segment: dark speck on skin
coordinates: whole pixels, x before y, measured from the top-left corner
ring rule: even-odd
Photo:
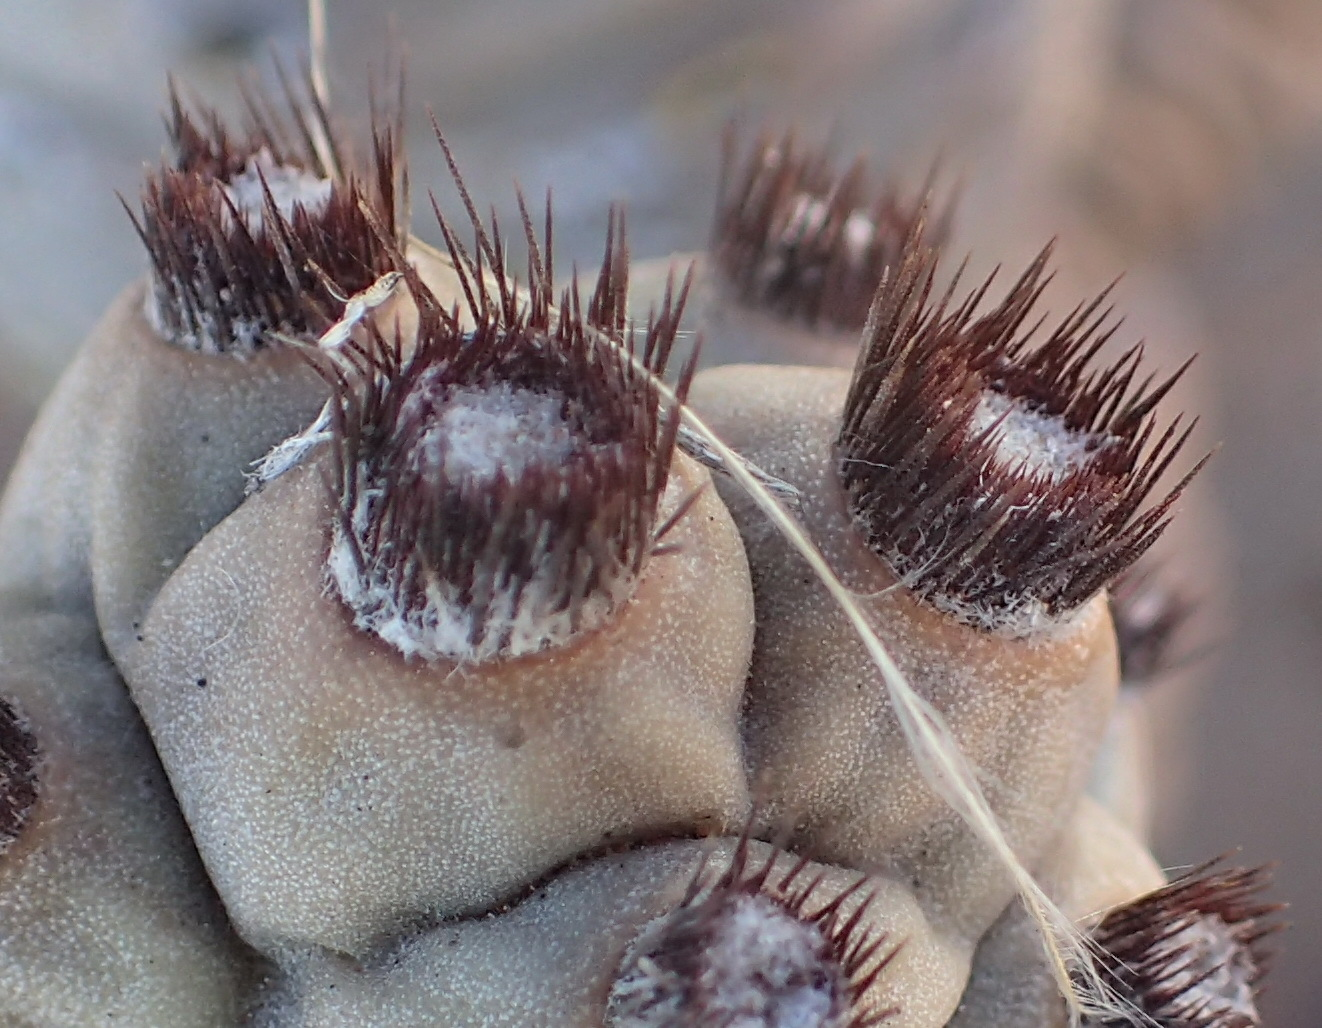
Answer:
[[[510,749],[520,749],[527,739],[527,733],[518,722],[514,721],[497,730],[497,738],[500,744]]]

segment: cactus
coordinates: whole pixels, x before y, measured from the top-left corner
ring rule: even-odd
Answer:
[[[622,219],[613,218],[591,287],[554,275],[549,202],[542,236],[519,198],[529,263],[515,275],[498,224],[479,217],[455,171],[471,224],[460,231],[437,213],[446,253],[411,238],[403,214],[403,154],[382,119],[360,164],[313,89],[311,102],[253,99],[242,131],[171,98],[172,163],[149,173],[134,220],[151,268],[113,304],[37,421],[0,513],[0,972],[2,1019],[22,1025],[544,1025],[553,1028],[1062,1026],[1067,1023],[1251,1026],[1275,908],[1258,900],[1261,871],[1209,871],[1169,885],[1142,841],[1116,695],[1155,674],[1184,602],[1134,614],[1114,586],[1160,534],[1197,462],[1157,492],[1187,439],[1133,350],[1107,366],[1098,353],[1114,331],[1105,297],[1084,303],[1039,343],[1032,338],[1049,252],[996,302],[994,284],[936,289],[940,253],[954,233],[947,207],[871,187],[861,165],[840,174],[824,155],[766,135],[742,158],[731,143],[712,247],[685,272],[669,259],[631,267]],[[748,354],[809,354],[831,367],[730,366],[698,372],[687,324]]]

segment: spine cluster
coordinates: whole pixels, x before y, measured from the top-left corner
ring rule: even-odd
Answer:
[[[1105,951],[1104,965],[1120,996],[1154,1024],[1197,1028],[1258,1028],[1263,1024],[1255,1001],[1271,957],[1265,941],[1283,927],[1275,918],[1282,906],[1259,900],[1271,880],[1267,868],[1218,870],[1207,864],[1168,885],[1109,912],[1093,932],[1093,941]],[[1124,1020],[1105,1018],[1094,1022],[1101,1028],[1123,1028]]]
[[[856,523],[868,542],[907,586],[941,609],[980,627],[1027,635],[1075,610],[1117,578],[1147,551],[1169,522],[1172,508],[1202,462],[1155,502],[1144,506],[1193,430],[1177,417],[1162,428],[1155,411],[1184,369],[1158,383],[1139,378],[1142,347],[1134,347],[1110,364],[1098,364],[1099,353],[1115,331],[1105,295],[1076,309],[1034,346],[1035,314],[1047,276],[1049,251],[1043,251],[1000,302],[985,310],[990,281],[955,303],[954,285],[938,298],[931,294],[937,254],[915,234],[896,273],[877,291],[837,437],[840,475]]]
[[[39,795],[39,783],[38,770],[40,755],[36,742],[21,716],[10,703],[0,696],[0,857],[21,835]]]
[[[554,306],[536,239],[529,236],[533,270],[526,297],[515,297],[502,264],[493,269],[503,295],[489,297],[478,267],[467,281],[470,305],[463,317],[445,310],[419,281],[421,319],[406,356],[404,340],[374,336],[370,349],[348,353],[326,371],[334,387],[336,473],[339,513],[330,563],[331,577],[359,626],[377,633],[409,656],[475,661],[532,654],[601,626],[626,599],[658,541],[658,504],[669,477],[678,421],[678,409],[664,410],[656,385],[673,351],[685,297],[667,298],[644,330],[624,329],[620,318],[628,281],[627,249],[611,225],[599,281],[585,308],[574,286]]]
[[[613,986],[608,1015],[612,1028],[674,1028],[686,1024],[742,1024],[783,1025],[795,1028],[870,1028],[892,1019],[897,1009],[873,1009],[866,994],[897,952],[866,918],[873,899],[864,876],[831,896],[809,861],[772,850],[758,865],[744,839],[724,872],[713,877],[701,866],[678,907],[649,926],[634,943]]]
[[[264,95],[249,94],[247,131],[233,134],[213,110],[189,114],[177,92],[172,92],[169,131],[174,160],[146,177],[139,216],[129,212],[148,252],[153,275],[147,315],[162,337],[202,353],[246,355],[272,344],[272,333],[302,334],[335,322],[346,298],[368,287],[392,267],[392,254],[403,244],[402,227],[398,213],[400,176],[392,128],[382,124],[373,140],[371,163],[361,173],[348,166],[345,148],[323,107],[305,108],[290,91],[285,115]]]
[[[723,179],[714,228],[712,256],[733,295],[745,305],[816,328],[852,332],[862,329],[875,291],[887,269],[896,266],[905,241],[926,212],[923,203],[904,199],[895,189],[877,189],[866,161],[859,159],[841,171],[824,150],[803,147],[791,134],[758,137],[741,162],[734,134],[726,134]]]
[[[148,173],[135,221],[149,272],[113,305],[37,426],[0,512],[0,1022],[292,1028],[531,1024],[562,1028],[942,1028],[1066,1024],[1056,975],[1025,909],[1101,955],[1096,974],[1075,968],[1079,992],[1113,1001],[1092,1024],[1254,1028],[1273,908],[1258,901],[1262,872],[1199,872],[1168,886],[1112,790],[1127,774],[1114,706],[1120,687],[1164,672],[1188,606],[1130,571],[1163,531],[1192,474],[1166,482],[1193,428],[1158,412],[1179,376],[1145,378],[1139,346],[1112,359],[1109,294],[1082,305],[1038,339],[1048,251],[997,301],[989,282],[961,297],[933,286],[948,216],[875,184],[862,161],[843,170],[790,135],[761,137],[742,159],[730,141],[711,247],[688,270],[633,264],[615,211],[591,288],[555,279],[549,195],[541,232],[519,197],[527,269],[515,274],[499,224],[480,216],[442,138],[467,225],[437,215],[444,253],[409,235],[398,124],[375,123],[366,160],[358,161],[323,105],[286,87],[282,103],[251,94],[241,131],[170,96],[171,162]],[[749,365],[697,370],[696,316],[759,356],[814,341],[859,350],[852,373],[841,367]],[[772,483],[794,512],[771,526],[768,503],[743,481]]]

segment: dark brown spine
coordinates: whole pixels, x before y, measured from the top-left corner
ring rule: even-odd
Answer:
[[[274,99],[249,90],[246,131],[233,132],[214,111],[203,108],[196,115],[188,113],[173,89],[168,127],[175,161],[147,174],[140,215],[128,211],[148,252],[152,274],[151,318],[164,338],[178,345],[206,352],[245,355],[273,344],[272,333],[317,334],[339,317],[345,300],[396,267],[406,233],[400,206],[404,172],[393,125],[381,117],[374,128],[371,161],[363,172],[346,168],[346,148],[323,107],[313,101],[303,102],[286,82],[285,116]],[[322,202],[279,206],[270,177],[273,169],[325,182]],[[225,188],[242,176],[257,177],[263,198],[259,217],[236,204]],[[323,155],[314,141],[317,137],[328,141]]]
[[[931,295],[937,255],[914,233],[899,269],[877,292],[845,406],[837,441],[840,476],[858,530],[905,584],[939,608],[980,627],[1024,636],[1080,607],[1134,563],[1155,541],[1170,519],[1174,505],[1201,462],[1157,502],[1144,504],[1190,436],[1179,417],[1160,429],[1154,411],[1185,368],[1158,384],[1138,377],[1143,348],[1135,346],[1110,365],[1095,366],[1098,353],[1116,329],[1105,294],[1069,314],[1035,347],[1029,343],[1044,319],[1034,313],[1047,280],[1048,247],[997,305],[980,314],[990,281],[956,305],[952,287],[941,297]]]
[[[0,697],[0,857],[21,835],[38,800],[39,790],[38,768],[40,753],[35,739],[18,711],[5,700]]]

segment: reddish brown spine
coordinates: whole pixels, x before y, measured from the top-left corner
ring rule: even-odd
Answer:
[[[149,173],[143,188],[141,216],[128,211],[147,250],[152,269],[151,317],[162,336],[178,345],[211,353],[247,354],[272,344],[271,332],[298,334],[321,331],[338,317],[345,301],[394,267],[406,234],[400,209],[403,169],[393,126],[382,116],[374,126],[371,163],[364,174],[346,168],[345,145],[319,103],[304,104],[286,81],[287,116],[264,93],[247,92],[247,129],[234,133],[212,109],[188,113],[173,89],[168,127],[175,161]],[[273,175],[323,183],[316,203],[277,198],[281,184]],[[241,179],[260,191],[261,203],[236,202],[231,189]],[[328,140],[329,168],[313,141],[315,135]]]
[[[334,422],[339,519],[331,573],[360,627],[375,631],[411,655],[479,660],[538,651],[601,624],[627,596],[659,538],[658,507],[673,458],[679,411],[665,407],[652,377],[662,375],[673,353],[688,284],[666,298],[643,330],[624,327],[629,262],[622,232],[613,215],[597,284],[585,307],[575,283],[551,306],[549,203],[547,237],[540,246],[523,211],[530,254],[527,293],[518,293],[504,264],[499,228],[474,219],[478,257],[471,259],[444,218],[440,223],[467,295],[467,320],[443,308],[414,275],[409,277],[421,315],[413,349],[381,338],[325,367],[335,389]],[[679,394],[686,392],[696,353],[680,373]]]
[[[40,753],[35,739],[18,711],[0,696],[0,857],[20,837],[38,800],[39,789],[38,768]]]
[[[1092,940],[1104,953],[1100,965],[1119,996],[1161,1028],[1260,1028],[1262,1023],[1255,1002],[1271,960],[1265,940],[1283,927],[1275,918],[1282,905],[1259,902],[1259,894],[1271,883],[1267,868],[1212,870],[1215,861],[1193,871],[1169,885],[1109,912],[1092,933]],[[1101,1018],[1090,1022],[1100,1028],[1122,1028],[1132,1021]]]
[[[1189,437],[1178,418],[1159,431],[1153,411],[1185,369],[1155,386],[1150,378],[1136,382],[1143,349],[1135,346],[1109,366],[1095,367],[1094,360],[1115,329],[1105,294],[1073,311],[1035,348],[1029,342],[1043,320],[1034,314],[1045,285],[1050,247],[1042,252],[1000,303],[980,314],[990,281],[956,305],[953,286],[939,299],[930,294],[937,255],[914,233],[899,270],[878,290],[845,405],[837,441],[840,475],[856,524],[870,545],[908,586],[938,607],[980,627],[1025,635],[1081,606],[1135,562],[1162,533],[1177,499],[1202,462],[1161,499],[1145,508],[1144,503]]]
[[[741,303],[810,326],[854,332],[863,328],[873,295],[887,270],[893,270],[916,223],[925,216],[924,200],[905,199],[896,189],[876,186],[866,160],[858,159],[841,171],[825,149],[803,148],[789,132],[777,139],[766,133],[758,137],[741,161],[732,131],[726,133],[722,179],[711,249],[717,268]]]

